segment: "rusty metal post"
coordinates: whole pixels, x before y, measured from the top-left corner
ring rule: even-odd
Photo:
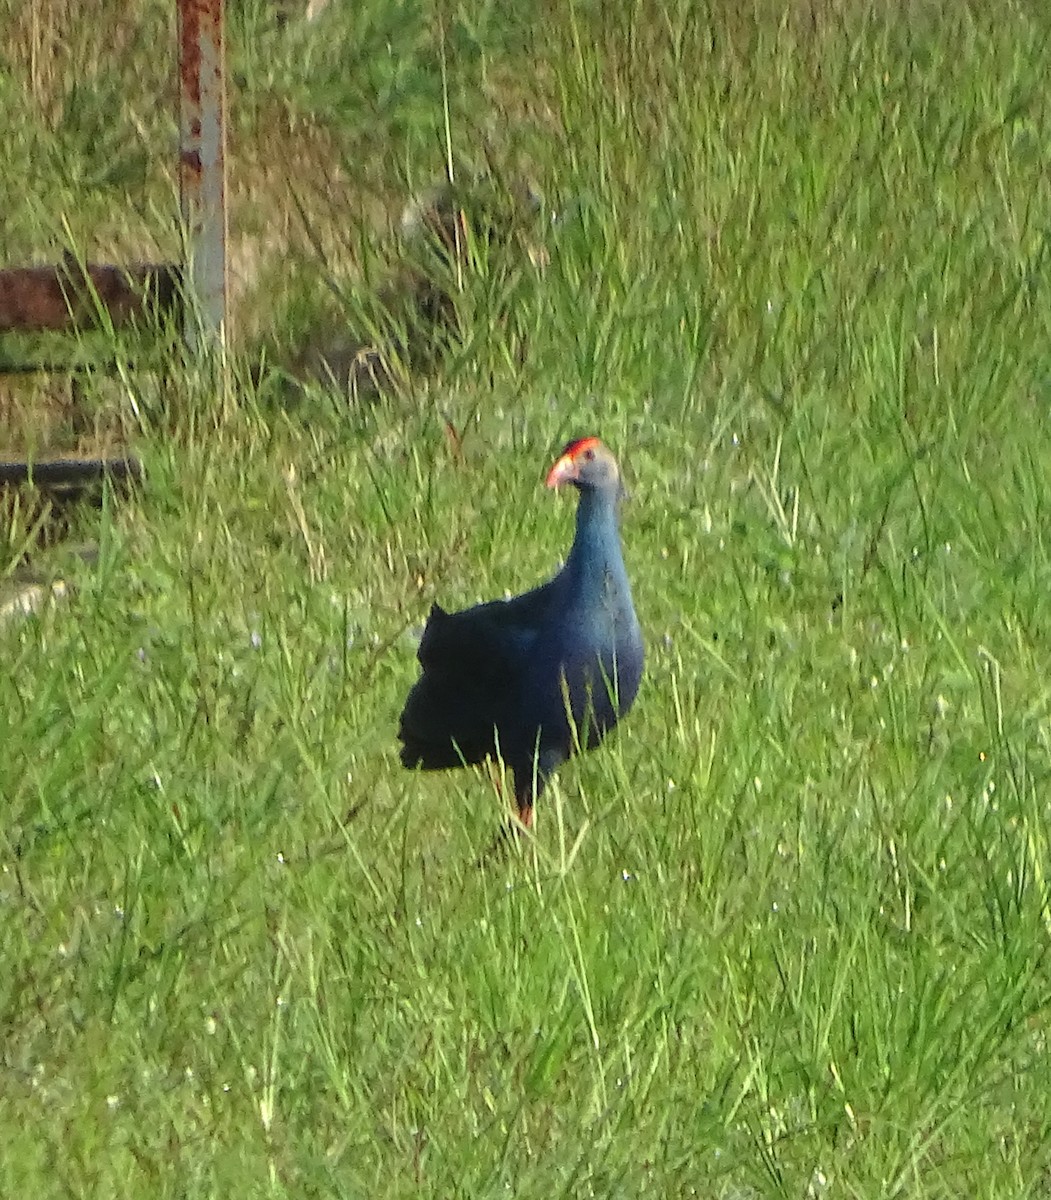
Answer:
[[[191,349],[199,350],[202,339],[213,338],[223,347],[226,336],[227,269],[226,258],[227,230],[225,160],[225,106],[224,0],[179,0],[180,181],[181,211],[187,238],[188,270],[192,299],[187,308],[185,336]]]

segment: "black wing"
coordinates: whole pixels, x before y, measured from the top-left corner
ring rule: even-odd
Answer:
[[[508,601],[494,601],[451,614],[434,604],[417,651],[422,671],[407,700],[400,719],[401,760],[405,766],[438,769],[480,762],[497,750],[498,729],[506,740],[521,712],[521,688],[529,657],[548,609],[550,584]]]

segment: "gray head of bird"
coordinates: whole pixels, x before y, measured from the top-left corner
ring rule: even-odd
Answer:
[[[625,494],[617,461],[609,449],[596,437],[592,436],[574,440],[567,444],[548,474],[545,485],[550,488],[557,488],[571,484],[580,491],[604,493],[618,500]]]

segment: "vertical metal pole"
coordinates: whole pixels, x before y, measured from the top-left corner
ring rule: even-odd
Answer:
[[[179,0],[180,179],[181,212],[188,240],[190,301],[187,307],[185,337],[191,349],[200,350],[202,340],[214,339],[221,347],[225,344],[226,330],[227,274],[226,255],[227,231],[225,160],[225,61],[223,32],[224,0]]]

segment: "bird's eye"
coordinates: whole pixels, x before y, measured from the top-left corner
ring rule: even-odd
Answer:
[[[587,448],[585,452],[584,456],[586,460],[591,461],[594,459],[594,450],[591,448]]]

